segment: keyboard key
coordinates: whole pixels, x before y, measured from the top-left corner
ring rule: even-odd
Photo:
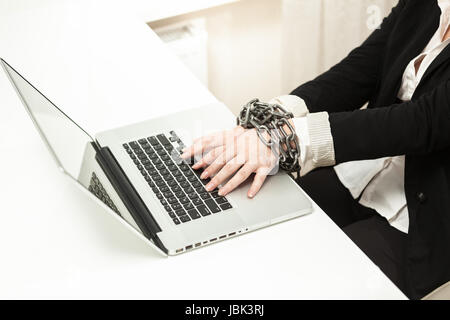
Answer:
[[[199,206],[199,205],[203,205],[203,201],[199,198],[191,200],[193,201],[194,205]]]
[[[232,208],[231,204],[227,202],[228,203],[221,204],[220,206],[222,210],[226,210]]]
[[[168,205],[167,205],[164,207],[167,212],[172,212],[172,208]]]
[[[196,207],[191,203],[193,202],[190,202],[183,205],[183,206],[185,210],[188,210],[193,209]]]
[[[218,190],[211,192],[211,196],[214,198],[219,198],[220,197],[218,193]]]
[[[149,186],[152,188],[154,188],[156,186],[154,182],[152,181],[148,181]]]
[[[173,149],[174,151],[174,147],[171,145],[164,145],[165,149],[170,153]]]
[[[203,168],[195,170],[193,169],[194,174],[198,177],[200,177],[204,170]]]
[[[178,199],[174,197],[170,197],[166,200],[171,204],[173,204],[178,203]]]
[[[170,188],[166,186],[166,187],[161,188],[160,191],[163,193],[171,191],[170,190]]]
[[[170,155],[165,154],[161,156],[161,160],[166,161],[172,159],[168,156]]]
[[[199,187],[203,187],[202,186],[201,182],[197,180],[197,181],[192,182],[192,186],[195,188]]]
[[[151,145],[158,145],[159,143],[156,137],[154,136],[152,136],[148,138],[148,142],[149,141]]]
[[[167,154],[165,150],[163,149],[158,150],[156,151],[159,156],[162,156]]]
[[[177,176],[176,179],[180,184],[180,186],[182,182],[187,182],[184,176]]]
[[[178,198],[180,198],[185,197],[185,193],[184,192],[180,190],[180,191],[175,192],[175,196]]]
[[[159,144],[154,145],[153,147],[156,151],[161,150],[163,149],[162,145],[158,143]]]
[[[203,216],[206,216],[211,214],[211,213],[208,208],[204,205],[202,205],[197,207],[198,212]]]
[[[188,165],[184,164],[183,164],[179,166],[182,171],[190,171],[190,167]]]
[[[195,209],[190,209],[192,210],[188,210],[188,213],[190,217],[194,220],[195,219],[197,219],[201,217],[197,210]]]
[[[151,164],[147,164],[143,167],[147,170],[154,170],[154,168]],[[146,161],[148,161],[147,159]]]
[[[188,180],[191,182],[197,181],[197,177],[194,175],[190,176],[189,175]]]
[[[180,203],[185,204],[189,202],[190,201],[189,198],[185,197],[179,199]]]
[[[178,218],[174,218],[173,221],[176,225],[179,225],[181,223]]]
[[[186,214],[185,210],[181,209],[177,209],[179,210],[175,210],[176,215],[180,217],[184,215],[186,215]]]
[[[171,172],[178,171],[178,169],[176,165],[168,165],[168,168]]]
[[[189,183],[190,182],[188,182],[184,180],[184,181],[181,182],[180,185],[183,189],[185,189],[189,187],[190,186]]]
[[[169,181],[175,179],[171,176],[173,175],[167,174],[165,175],[163,175],[163,179],[166,181]]]
[[[165,199],[161,199],[160,201],[163,206],[166,206],[168,204],[166,200]]]
[[[159,175],[155,175],[151,177],[153,178],[152,179],[155,181],[163,180],[161,179],[163,178]]]
[[[176,172],[175,169],[172,173],[175,177],[182,176],[181,170],[180,172],[177,168]]]
[[[200,196],[203,200],[210,199],[210,195],[208,193],[204,192],[199,194],[201,195]]]
[[[175,141],[179,140],[179,138],[177,134],[176,135],[175,131],[172,130],[169,132],[171,136],[170,139],[171,141]],[[173,139],[175,140],[172,140]]]
[[[160,192],[160,190],[158,188],[154,187],[153,186],[152,190],[155,194],[159,194]]]
[[[155,181],[155,184],[160,188],[165,187],[163,186],[167,186],[164,180],[157,180],[159,181]]]
[[[205,188],[202,186],[203,187],[196,188],[195,191],[200,194],[202,193],[206,193],[207,192]]]
[[[173,211],[169,211],[168,214],[172,219],[177,218],[177,217]]]
[[[198,198],[198,197],[197,193],[193,192],[189,193],[188,192],[188,196],[191,200],[194,199]]]
[[[165,160],[164,163],[166,166],[170,166],[174,165],[173,161],[171,160]]]
[[[212,213],[216,213],[220,211],[221,211],[221,210],[217,204],[215,203],[213,199],[207,199],[209,200],[205,200],[205,203],[211,211]]]
[[[191,187],[190,186],[186,188],[185,187],[184,191],[186,194],[191,193],[196,191]]]
[[[182,190],[180,186],[177,184],[175,185],[171,188],[173,192],[178,192]]]
[[[157,193],[157,198],[159,199],[163,199],[164,198],[163,194],[159,193]]]
[[[170,180],[172,181],[168,181],[167,184],[171,187],[173,188],[174,187],[178,186],[177,182],[174,180]]]
[[[215,199],[218,204],[222,204],[227,203],[227,200],[223,197],[219,197]]]
[[[126,142],[125,144],[124,142],[123,147],[128,150],[129,149],[131,148],[129,146]]]
[[[170,198],[174,196],[173,195],[172,192],[168,191],[167,192],[163,192],[163,196],[166,198]]]
[[[180,217],[181,222],[185,223],[186,222],[190,221],[191,220],[188,215],[185,215]]]
[[[139,148],[139,146],[137,142],[135,141],[133,141],[129,143],[129,146],[134,149],[137,148]]]
[[[140,139],[137,141],[141,144],[146,144],[147,142],[147,140],[145,139]]]
[[[160,134],[158,135],[157,136],[158,140],[164,145],[169,145],[171,144],[169,140],[168,140],[164,134]]]
[[[171,205],[173,210],[177,210],[182,209],[181,203],[180,205],[177,201],[177,203],[175,203]]]

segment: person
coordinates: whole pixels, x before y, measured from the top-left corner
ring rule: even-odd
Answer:
[[[409,298],[418,299],[450,280],[450,45],[450,0],[400,0],[378,28],[358,47],[339,63],[313,80],[299,86],[289,95],[278,97],[271,101],[290,109],[296,117],[291,120],[301,150],[299,161],[301,169],[297,182],[335,222]],[[253,181],[248,193],[249,198],[255,197],[277,160],[259,138],[255,129],[245,129],[238,126],[232,130],[209,135],[198,139],[182,152],[185,158],[201,154],[193,168],[205,168],[201,178],[211,178],[207,185],[209,191],[220,186],[220,195],[226,195],[254,173]]]

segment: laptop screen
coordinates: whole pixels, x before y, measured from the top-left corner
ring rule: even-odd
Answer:
[[[93,141],[89,134],[80,127],[62,111],[33,86],[5,61],[0,58],[0,61],[17,91],[22,101],[33,120],[41,135],[54,157],[59,167],[75,179],[79,176],[84,153],[87,143]]]

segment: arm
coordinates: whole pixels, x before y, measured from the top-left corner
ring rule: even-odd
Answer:
[[[416,100],[386,107],[330,114],[329,118],[334,144],[336,163],[340,163],[354,160],[371,159],[404,154],[419,155],[441,150],[450,147],[450,80],[449,80]]]
[[[387,18],[385,18],[379,29],[375,30],[361,46],[353,50],[346,58],[326,72],[315,79],[300,86],[294,90],[291,94],[296,95],[303,99],[311,112],[327,111],[332,112],[346,111],[358,109],[364,105],[372,96],[376,90],[379,79],[386,43],[395,25],[402,10],[405,6],[406,0],[400,0],[399,4],[395,7]]]

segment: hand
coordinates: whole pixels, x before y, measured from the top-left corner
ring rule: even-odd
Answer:
[[[219,195],[224,196],[232,191],[248,178],[252,173],[256,173],[251,186],[247,194],[249,198],[253,198],[261,188],[267,176],[278,163],[278,157],[260,140],[255,129],[245,129],[239,126],[231,130],[212,134],[201,138],[194,141],[193,145],[183,151],[182,158],[187,159],[195,155],[202,154],[202,158],[198,162],[193,165],[193,169],[205,168],[200,178],[205,179],[212,176],[211,181],[205,186],[208,191],[213,190],[227,179],[234,175],[224,186],[219,189]],[[271,140],[266,133],[265,139]]]

